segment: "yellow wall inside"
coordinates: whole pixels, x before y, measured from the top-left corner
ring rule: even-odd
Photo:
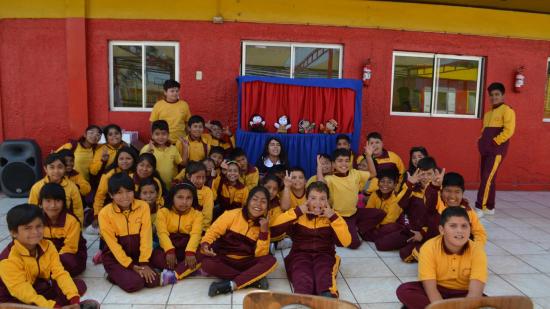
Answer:
[[[550,40],[550,15],[455,6],[360,0],[279,0],[275,1],[253,0],[156,0],[28,0],[22,1],[0,0],[0,18],[57,18],[76,17],[118,19],[192,20],[211,21],[213,16],[220,15],[227,21],[287,24],[304,24],[357,27],[393,29],[419,31],[458,33],[491,36]]]

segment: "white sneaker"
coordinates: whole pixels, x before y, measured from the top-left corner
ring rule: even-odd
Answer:
[[[484,211],[480,210],[482,209],[475,208],[475,211],[478,217],[478,218],[482,218],[484,215]]]
[[[289,238],[284,238],[276,244],[276,248],[277,250],[281,250],[285,249],[293,247],[292,246],[292,240]]]
[[[89,225],[85,230],[85,233],[89,235],[99,235],[99,228],[94,228],[93,225]]]
[[[495,209],[484,209],[483,212],[486,215],[494,215],[495,213]]]

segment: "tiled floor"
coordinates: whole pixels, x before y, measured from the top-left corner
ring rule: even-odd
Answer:
[[[550,308],[550,192],[497,192],[497,211],[496,216],[481,218],[489,236],[487,247],[490,275],[485,291],[489,295],[523,294],[532,298],[538,308]],[[397,286],[403,282],[416,280],[417,265],[402,263],[397,252],[377,252],[371,244],[365,243],[357,250],[341,249],[337,250],[342,259],[338,283],[341,298],[359,304],[363,308],[401,308],[394,293]],[[86,272],[81,276],[88,285],[88,291],[85,296],[102,302],[104,308],[146,308],[150,309],[163,308],[241,308],[243,297],[249,290],[239,291],[233,294],[211,298],[207,296],[207,289],[213,278],[195,276],[179,282],[173,286],[153,289],[146,289],[133,294],[127,294],[104,279],[104,270],[102,265],[94,266],[89,258]],[[287,279],[282,260],[288,250],[276,252],[279,265],[275,272],[269,275],[271,290],[290,292],[291,287]],[[25,200],[10,199],[0,196],[0,245],[2,249],[10,240],[4,216],[10,207]],[[90,258],[98,249],[98,239],[87,235]],[[474,200],[475,192],[467,192],[468,199]]]

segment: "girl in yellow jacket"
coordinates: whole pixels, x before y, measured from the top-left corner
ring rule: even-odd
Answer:
[[[44,216],[41,209],[34,205],[22,204],[16,206],[9,210],[6,217],[9,230],[13,240],[0,254],[0,303],[24,303],[49,308],[71,305],[79,305],[81,296],[86,292],[86,286],[83,280],[73,279],[64,268],[60,260],[58,252],[52,242],[43,239],[44,223]]]
[[[247,287],[254,287],[264,289],[268,289],[268,283],[266,275],[274,270],[276,266],[276,260],[269,252],[270,237],[269,228],[269,219],[267,215],[269,199],[269,192],[263,187],[259,186],[252,189],[243,208],[229,210],[222,214],[212,225],[201,240],[201,256],[202,269],[209,274],[224,280],[212,283],[208,293],[211,297],[216,295],[229,293],[235,290]]]
[[[108,280],[117,285],[126,292],[134,292],[146,287],[150,288],[169,283],[161,280],[160,274],[154,271],[150,265],[150,259],[152,252],[152,231],[149,205],[145,202],[134,198],[134,184],[131,178],[125,173],[116,173],[109,180],[109,193],[113,202],[103,208],[99,214],[100,233],[106,245],[102,250],[102,259]]]
[[[74,277],[82,273],[86,267],[87,252],[86,241],[82,236],[80,223],[74,215],[67,212],[65,208],[65,193],[63,189],[59,184],[53,183],[48,183],[43,186],[40,192],[39,202],[45,216],[44,238],[51,241],[55,246],[59,253],[61,262],[65,269]]]
[[[71,140],[56,150],[57,153],[64,149],[66,149],[74,154],[74,168],[86,181],[90,182],[90,175],[89,170],[92,161],[102,133],[102,131],[100,127],[96,125],[91,125],[86,128],[84,135],[77,140]]]
[[[198,200],[196,188],[190,182],[183,182],[172,187],[169,194],[167,206],[158,211],[156,226],[158,236],[160,243],[160,248],[154,249],[151,261],[155,268],[162,269],[163,281],[170,281],[175,283],[176,278],[181,280],[195,271],[199,268],[201,264],[197,263],[196,252],[200,242],[202,231],[203,217],[201,211],[197,210],[198,206]]]

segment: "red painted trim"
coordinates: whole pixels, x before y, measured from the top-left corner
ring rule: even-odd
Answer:
[[[86,31],[85,26],[86,22],[84,18],[66,18],[66,40],[67,62],[67,82],[68,122],[72,136],[80,136],[88,125],[88,111],[87,88],[86,36]]]

